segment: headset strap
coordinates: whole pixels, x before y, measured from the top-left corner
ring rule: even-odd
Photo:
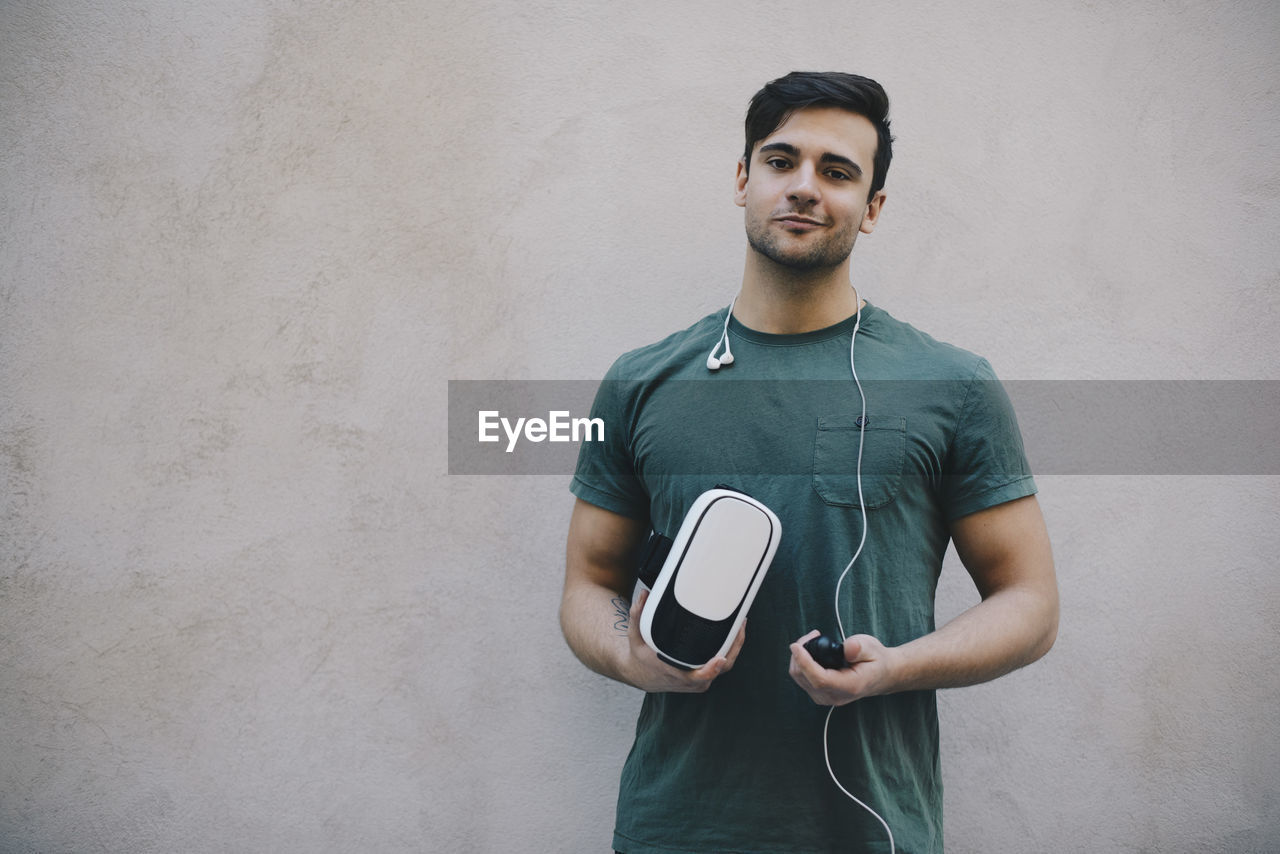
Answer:
[[[655,530],[651,532],[649,537],[641,551],[637,571],[638,579],[650,589],[654,586],[673,544],[673,539],[659,533]]]

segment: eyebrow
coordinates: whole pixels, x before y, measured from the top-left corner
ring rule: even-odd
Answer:
[[[856,162],[844,156],[829,152],[824,152],[819,159],[819,163],[832,163],[845,166],[855,173],[858,177],[862,176],[863,170]],[[763,154],[775,151],[799,158],[800,152],[796,146],[785,142],[774,142],[760,146],[759,153]]]

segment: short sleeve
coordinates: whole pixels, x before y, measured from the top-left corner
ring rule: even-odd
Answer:
[[[582,443],[570,490],[577,497],[592,504],[630,518],[649,519],[649,497],[635,469],[634,457],[631,450],[635,411],[631,398],[637,382],[617,379],[618,370],[615,363],[597,389],[590,416],[601,419],[604,425],[604,441]]]
[[[943,504],[948,521],[1012,500],[1034,494],[1037,490],[1025,453],[1023,442],[1011,401],[988,362],[981,358],[966,389],[953,440],[947,456],[943,481]]]

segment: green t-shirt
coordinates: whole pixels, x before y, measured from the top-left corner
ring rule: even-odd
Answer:
[[[704,363],[724,324],[723,310],[657,343],[625,354],[613,365],[598,391],[592,414],[605,422],[604,441],[583,444],[571,491],[583,500],[628,517],[650,520],[654,528],[673,537],[695,497],[720,483],[746,492],[773,509],[783,526],[779,549],[748,616],[746,641],[734,668],[717,679],[705,694],[647,694],[638,720],[635,741],[622,773],[613,847],[628,854],[671,852],[881,852],[889,847],[883,827],[834,787],[823,762],[822,731],[825,714],[788,676],[789,644],[813,628],[836,636],[835,585],[858,545],[862,527],[857,471],[861,401],[849,367],[853,319],[799,336],[764,334],[729,321],[734,363],[711,373]],[[952,519],[1036,492],[1011,406],[986,360],[934,339],[869,304],[863,310],[854,361],[867,398],[861,481],[867,512],[867,543],[839,593],[845,634],[869,633],[889,645],[899,645],[934,630],[934,596]],[[942,851],[938,721],[934,692],[924,690],[862,700],[835,710],[830,729],[830,762],[842,784],[888,821],[900,852]]]

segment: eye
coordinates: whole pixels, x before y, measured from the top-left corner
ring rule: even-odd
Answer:
[[[778,157],[772,157],[765,161],[766,164],[776,169],[783,169],[788,168],[790,164],[786,159]]]
[[[848,181],[853,179],[849,174],[839,170],[829,170],[826,174],[830,177],[839,181]]]

